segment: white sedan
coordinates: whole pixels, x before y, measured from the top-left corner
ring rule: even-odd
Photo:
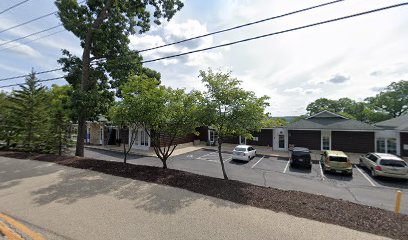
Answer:
[[[246,145],[239,145],[233,150],[232,155],[232,160],[236,160],[249,161],[256,156],[256,151],[252,146]]]

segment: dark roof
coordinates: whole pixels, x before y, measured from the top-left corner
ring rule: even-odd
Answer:
[[[375,124],[376,126],[384,129],[390,129],[402,131],[408,131],[408,115],[403,115],[398,117],[384,121],[380,122]]]
[[[317,130],[321,129],[336,130],[351,130],[368,131],[379,130],[379,128],[366,123],[361,122],[356,120],[346,118],[330,112],[329,111],[325,111],[320,113],[306,119],[301,120],[288,125],[287,128],[290,130],[313,129]]]

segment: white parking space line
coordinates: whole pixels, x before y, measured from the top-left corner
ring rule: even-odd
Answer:
[[[202,159],[202,158],[207,156],[213,154],[213,152],[210,152],[210,153],[203,155],[199,157],[196,158],[198,159]]]
[[[319,166],[322,178],[322,180],[325,178],[323,170],[320,162],[318,164]]]
[[[290,161],[288,161],[283,172],[284,173],[286,173],[287,170],[289,165]]]
[[[263,160],[264,156],[261,157],[263,158],[261,158],[252,166],[250,167],[253,168],[262,160]]]
[[[356,168],[364,177],[372,186],[376,187],[376,186],[369,178],[357,165]]]

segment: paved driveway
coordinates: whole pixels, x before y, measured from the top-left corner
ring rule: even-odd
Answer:
[[[366,170],[356,166],[353,169],[353,177],[346,176],[339,174],[323,174],[319,164],[314,163],[311,170],[294,168],[290,167],[286,159],[260,155],[248,162],[231,161],[231,153],[225,152],[223,157],[227,173],[230,178],[258,185],[273,187],[286,190],[296,190],[316,194],[320,194],[334,198],[343,199],[358,203],[381,208],[393,211],[395,200],[395,194],[397,190],[403,191],[402,212],[408,214],[408,185],[406,181],[379,178],[374,180]],[[168,167],[214,177],[222,178],[222,174],[217,152],[213,150],[203,149],[169,158]],[[123,161],[121,153],[111,153],[102,157],[106,151],[86,149],[86,156],[100,158],[107,160]],[[161,166],[161,162],[157,158],[132,156],[128,163],[143,164],[154,166]]]
[[[172,239],[320,239],[385,239],[369,234],[359,232],[342,227],[291,216],[283,213],[276,213],[268,210],[249,207],[171,187],[142,182],[86,170],[71,168],[48,163],[0,157],[0,211],[16,219],[42,234],[48,239]]]

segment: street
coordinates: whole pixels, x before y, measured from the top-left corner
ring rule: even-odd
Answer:
[[[333,225],[296,217],[283,213],[241,205],[176,188],[107,175],[92,171],[72,168],[49,163],[0,157],[0,211],[16,219],[48,239],[285,239],[385,239],[385,238]]]

